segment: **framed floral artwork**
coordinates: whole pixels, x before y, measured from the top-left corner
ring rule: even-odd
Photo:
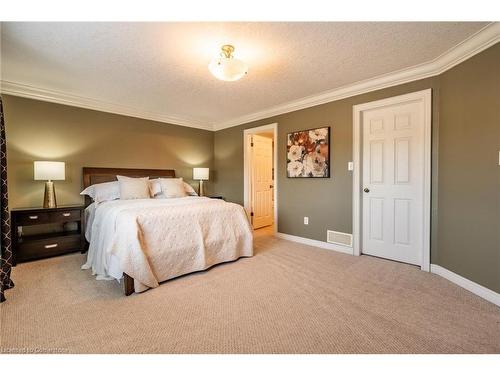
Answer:
[[[330,178],[330,127],[318,128],[288,133],[287,138],[287,177],[294,178]]]

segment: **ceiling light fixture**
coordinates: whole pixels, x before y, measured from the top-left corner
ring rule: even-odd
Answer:
[[[233,53],[235,48],[231,45],[223,45],[221,49],[222,51],[219,57],[216,58],[211,61],[208,67],[211,73],[217,78],[224,81],[236,81],[240,79],[248,73],[248,66],[241,60],[234,58]]]

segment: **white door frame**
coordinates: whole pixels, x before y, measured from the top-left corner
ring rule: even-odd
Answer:
[[[260,133],[267,130],[272,130],[274,134],[273,139],[274,144],[273,148],[274,188],[273,192],[274,196],[274,235],[277,231],[278,209],[278,197],[277,193],[278,189],[277,172],[277,149],[278,151],[277,123],[273,123],[271,124],[257,127],[244,130],[243,136],[244,152],[244,207],[249,217],[250,217],[251,208],[250,204],[251,200],[251,184],[250,173],[251,161],[250,139],[249,135]]]
[[[362,149],[361,144],[362,140],[361,117],[363,111],[402,103],[413,102],[422,102],[424,106],[424,195],[423,199],[424,205],[422,240],[423,248],[421,270],[430,272],[430,230],[431,208],[431,140],[432,100],[432,90],[428,89],[412,93],[357,105],[353,106],[353,161],[354,165],[353,176],[353,255],[361,255],[361,234],[362,228],[361,221],[362,217],[361,196],[361,173]]]

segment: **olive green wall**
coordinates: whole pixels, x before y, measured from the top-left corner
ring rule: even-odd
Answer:
[[[441,75],[440,123],[439,142],[439,207],[438,214],[439,222],[437,263],[448,269],[500,293],[500,169],[499,162],[500,140],[500,43],[493,47]]]
[[[9,181],[9,208],[36,206],[40,206],[43,200],[44,181],[33,181],[33,160],[54,160],[66,162],[66,181],[55,181],[58,204],[79,204],[84,200],[79,196],[82,186],[82,167],[119,167],[175,169],[178,176],[182,177],[197,189],[197,183],[192,182],[192,167],[200,166],[213,168],[213,132],[197,129],[161,123],[136,118],[11,96],[3,95],[6,128]],[[206,185],[209,192],[211,189],[210,180]]]
[[[214,190],[237,203],[243,203],[243,129],[278,122],[278,232],[324,241],[327,229],[352,233],[352,172],[347,171],[347,162],[352,160],[352,106],[358,104],[430,88],[433,96],[432,127],[432,184],[431,261],[500,293],[500,210],[499,206],[500,184],[500,168],[498,164],[498,152],[500,148],[500,43],[441,75],[265,119],[216,132],[214,141],[216,178]],[[292,131],[328,125],[332,127],[331,169],[332,177],[328,179],[286,179],[286,134]],[[309,216],[309,226],[303,225],[303,216]]]

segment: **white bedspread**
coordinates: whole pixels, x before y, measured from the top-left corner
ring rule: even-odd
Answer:
[[[95,208],[92,223],[89,249],[86,263],[81,268],[90,269],[98,279],[122,278],[123,272],[134,278],[136,293],[158,286],[159,282],[192,272],[206,269],[215,264],[234,260],[240,257],[253,255],[253,240],[252,231],[243,207],[217,199],[198,197],[186,197],[182,198],[160,199],[119,200],[102,203]]]
[[[86,240],[90,243],[91,235],[92,224],[94,220],[95,215],[95,211],[97,207],[98,203],[93,202],[88,206],[85,209],[84,216],[85,214],[85,224],[86,222],[85,229],[85,236]]]

